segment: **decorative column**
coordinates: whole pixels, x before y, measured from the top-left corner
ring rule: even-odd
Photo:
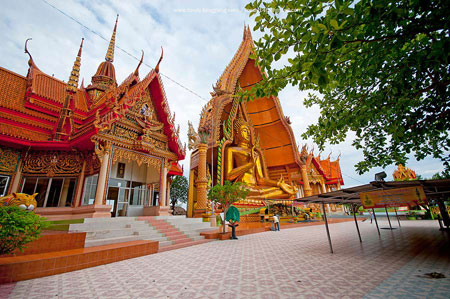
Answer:
[[[312,196],[312,190],[310,186],[308,177],[307,173],[307,169],[306,165],[301,165],[301,171],[303,182],[305,197]]]
[[[110,161],[111,149],[111,145],[107,144],[104,149],[102,153],[103,155],[101,159],[102,161],[98,179],[96,194],[95,198],[94,205],[103,205],[103,197],[104,199],[108,178],[108,174]]]
[[[163,168],[161,176],[161,182],[159,188],[159,190],[160,202],[162,206],[167,206],[167,169],[166,161],[164,161],[163,164]]]
[[[85,155],[84,158],[81,171],[78,177],[77,181],[77,185],[75,197],[75,200],[73,204],[73,207],[77,207],[80,206],[81,202],[81,198],[82,196],[84,183],[85,173],[86,161],[87,157]]]
[[[171,184],[172,180],[170,179],[169,178],[167,182],[166,193],[166,198],[167,206],[171,207],[170,192]]]
[[[198,169],[198,177],[196,182],[197,188],[197,204],[194,217],[201,217],[201,213],[202,214],[206,212],[207,204],[207,187],[208,181],[206,171],[206,155],[208,147],[208,144],[204,143],[198,143],[198,154],[199,158]]]
[[[21,190],[19,190],[20,186],[19,185],[21,177],[22,171],[22,161],[23,157],[21,157],[19,161],[17,166],[17,170],[13,177],[11,184],[10,192],[8,193],[17,193]]]

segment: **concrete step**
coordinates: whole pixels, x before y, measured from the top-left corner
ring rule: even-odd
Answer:
[[[159,244],[159,248],[162,248],[173,245],[173,242],[171,241],[160,241]]]
[[[102,239],[98,240],[86,240],[85,243],[85,247],[101,246],[102,245],[112,244],[125,242],[132,241],[140,240],[142,239],[138,237],[140,236],[121,236],[123,237],[118,237]]]
[[[173,244],[189,243],[194,241],[188,238],[184,238],[182,239],[172,240]]]
[[[209,223],[206,225],[200,223],[196,224],[189,224],[179,225],[175,225],[173,226],[183,231],[189,231],[187,230],[193,231],[191,230],[205,229],[210,227]]]
[[[193,240],[196,241],[205,239],[205,237],[203,236],[198,235],[198,236],[189,237]]]
[[[161,252],[178,249],[186,247],[193,246],[200,244],[201,244],[209,242],[214,241],[216,240],[211,240],[203,239],[201,240],[193,241],[184,243],[174,244],[167,246],[159,247],[159,251],[157,252]]]
[[[84,223],[103,223],[110,222],[119,223],[134,222],[138,219],[135,217],[118,217],[114,218],[86,218],[84,219]]]
[[[203,220],[199,218],[190,218],[172,219],[168,218],[170,219],[165,219],[166,222],[174,224],[179,223],[193,224],[196,223],[210,223],[208,222],[203,222]]]
[[[100,230],[86,232],[86,240],[100,239],[104,239],[116,237],[128,236],[137,235],[135,231],[131,229],[125,229],[120,229]]]
[[[188,218],[185,216],[156,216],[155,219],[160,220],[164,220],[168,222],[178,221],[195,222],[203,222],[203,219],[201,218]]]
[[[88,223],[70,224],[69,229],[71,231],[82,231],[101,230],[116,229],[125,228],[129,228],[130,223],[119,223],[121,222],[114,223],[106,222],[102,223],[98,222],[100,223]]]

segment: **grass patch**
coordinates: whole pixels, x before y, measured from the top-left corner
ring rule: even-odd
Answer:
[[[51,221],[47,221],[48,223],[57,225],[62,224],[71,224],[80,223],[84,223],[84,219],[82,218],[80,219],[73,219],[67,220]]]
[[[80,223],[84,223],[84,219],[72,219],[68,220],[50,221],[45,221],[50,224],[49,225],[49,227],[45,229],[47,230],[58,231],[68,231],[70,226],[70,224]]]

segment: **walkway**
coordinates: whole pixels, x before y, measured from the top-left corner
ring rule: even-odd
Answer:
[[[14,286],[0,285],[0,296],[10,292],[9,298],[194,298],[315,298],[325,297],[346,298],[384,298],[389,296],[411,298],[447,298],[450,293],[450,249],[448,236],[438,231],[436,221],[404,221],[401,228],[393,231],[381,230],[382,236],[379,240],[375,225],[367,222],[360,223],[363,244],[359,243],[354,223],[350,222],[331,224],[330,228],[335,254],[330,254],[324,226],[312,226],[282,230],[278,232],[267,232],[239,237],[238,241],[217,241],[87,269],[43,278],[19,282]],[[439,272],[447,276],[442,279],[425,278],[424,273]],[[380,221],[380,227],[388,227],[386,221]]]

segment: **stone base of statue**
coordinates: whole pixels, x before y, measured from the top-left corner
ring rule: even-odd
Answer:
[[[201,218],[204,216],[202,215],[206,213],[206,209],[196,209],[195,208],[193,217],[196,218]]]

